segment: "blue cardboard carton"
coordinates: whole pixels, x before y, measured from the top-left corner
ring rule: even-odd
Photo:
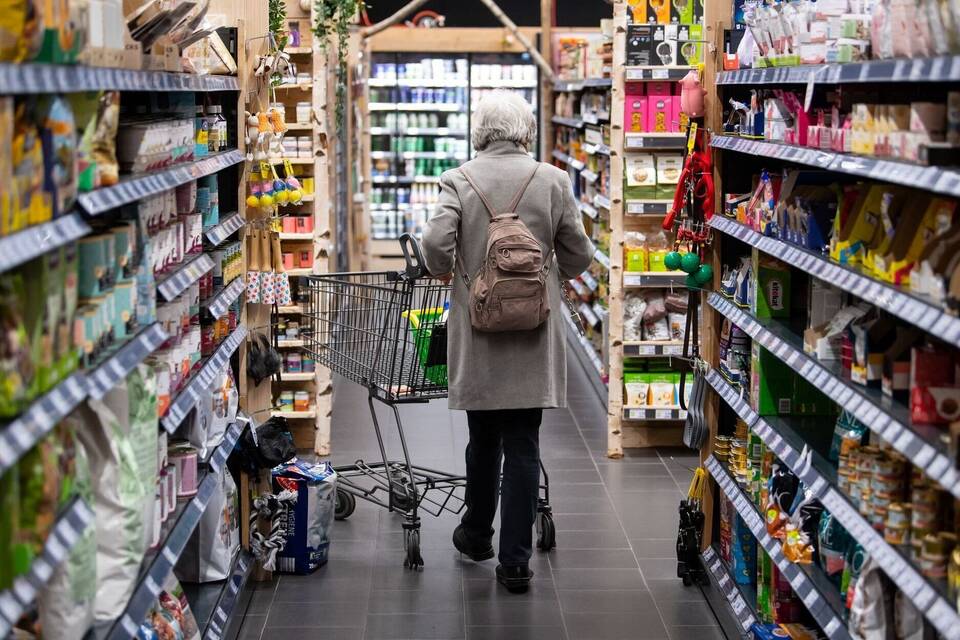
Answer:
[[[286,543],[277,555],[277,570],[286,573],[309,574],[327,562],[330,542],[329,533],[334,521],[336,489],[336,473],[328,462],[314,464],[299,460],[295,460],[276,467],[272,470],[273,487],[275,492],[289,491],[297,493],[297,498],[287,511],[286,534]]]

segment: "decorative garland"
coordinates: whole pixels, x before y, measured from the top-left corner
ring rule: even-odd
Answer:
[[[268,4],[269,26],[269,30],[273,40],[273,44],[276,48],[277,52],[283,51],[288,41],[288,36],[286,30],[286,24],[287,12],[284,0],[269,0]],[[271,73],[271,83],[274,87],[282,82],[282,75],[277,73]]]
[[[337,40],[337,63],[336,86],[335,121],[337,129],[343,128],[348,74],[347,63],[349,36],[349,26],[355,15],[366,7],[364,0],[315,0],[314,8],[315,14],[315,21],[313,27],[313,35],[325,53],[331,37],[335,36]]]

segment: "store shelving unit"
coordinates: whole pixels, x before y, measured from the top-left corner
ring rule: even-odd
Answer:
[[[747,426],[749,433],[801,480],[808,495],[817,499],[877,564],[894,588],[909,600],[941,638],[960,639],[960,622],[955,599],[943,582],[930,577],[910,547],[892,544],[877,527],[874,513],[866,513],[842,482],[836,462],[826,458],[824,421],[832,425],[836,418],[783,415],[759,415],[747,393],[720,374],[717,357],[717,330],[705,334],[713,352],[706,381],[716,393],[709,404],[717,400]],[[754,351],[772,356],[788,373],[818,389],[831,402],[867,428],[870,444],[880,444],[901,455],[913,472],[921,471],[946,501],[960,497],[960,472],[946,429],[912,421],[909,405],[854,381],[837,360],[820,360],[806,348],[793,319],[762,319],[717,292],[705,296],[704,316],[736,325],[752,342]],[[824,253],[812,251],[718,213],[713,218],[716,288],[722,263],[748,252],[756,259],[776,258],[805,284],[808,280],[843,292],[845,300],[874,307],[900,327],[922,330],[927,340],[944,342],[943,348],[960,347],[960,321],[938,301],[876,278],[863,269],[833,261]],[[843,153],[727,134],[712,136],[711,143],[719,177],[733,183],[765,166],[816,169],[839,180],[850,178],[908,187],[932,194],[960,197],[960,173],[951,167],[916,164],[892,159]],[[850,84],[859,90],[870,84],[875,92],[916,86],[919,91],[930,92],[934,84],[960,81],[960,56],[945,56],[905,60],[884,60],[799,67],[779,67],[720,72],[716,78],[720,89],[741,97],[745,91],[787,87],[801,94]],[[831,638],[850,638],[837,590],[819,587],[826,577],[820,568],[776,561],[825,634]],[[764,549],[769,537],[751,513],[753,503],[712,451],[712,441],[703,450],[704,464],[716,481],[716,488],[731,500]],[[807,591],[790,576],[806,577],[814,589]],[[718,180],[719,194],[737,189]],[[708,524],[705,545],[714,538]],[[743,169],[738,173],[729,173],[731,165]],[[714,126],[721,122],[717,105]]]

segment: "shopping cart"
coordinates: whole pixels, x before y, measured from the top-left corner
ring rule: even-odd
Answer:
[[[404,271],[341,273],[304,277],[309,296],[303,332],[306,348],[320,365],[368,389],[368,402],[382,461],[368,463],[363,460],[335,468],[338,475],[336,518],[342,520],[354,513],[357,497],[402,515],[405,538],[405,568],[418,569],[424,565],[420,549],[420,509],[436,517],[445,511],[459,514],[465,507],[463,493],[466,477],[412,464],[398,406],[407,403],[422,403],[447,397],[446,320],[450,302],[450,287],[427,274],[418,240],[405,233],[399,241],[407,265]],[[555,529],[549,499],[549,479],[541,462],[542,482],[536,521],[538,549],[548,551],[555,546]],[[404,459],[389,460],[381,425],[375,410],[374,400],[391,407],[395,419]]]

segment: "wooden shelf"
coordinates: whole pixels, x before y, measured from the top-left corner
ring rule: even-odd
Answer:
[[[298,241],[310,241],[314,239],[314,235],[311,231],[307,233],[279,233],[279,240]]]
[[[283,417],[289,419],[316,419],[316,409],[314,405],[308,411],[285,411],[275,410],[271,412],[271,417]]]
[[[316,372],[281,372],[281,382],[311,382],[316,380]]]

